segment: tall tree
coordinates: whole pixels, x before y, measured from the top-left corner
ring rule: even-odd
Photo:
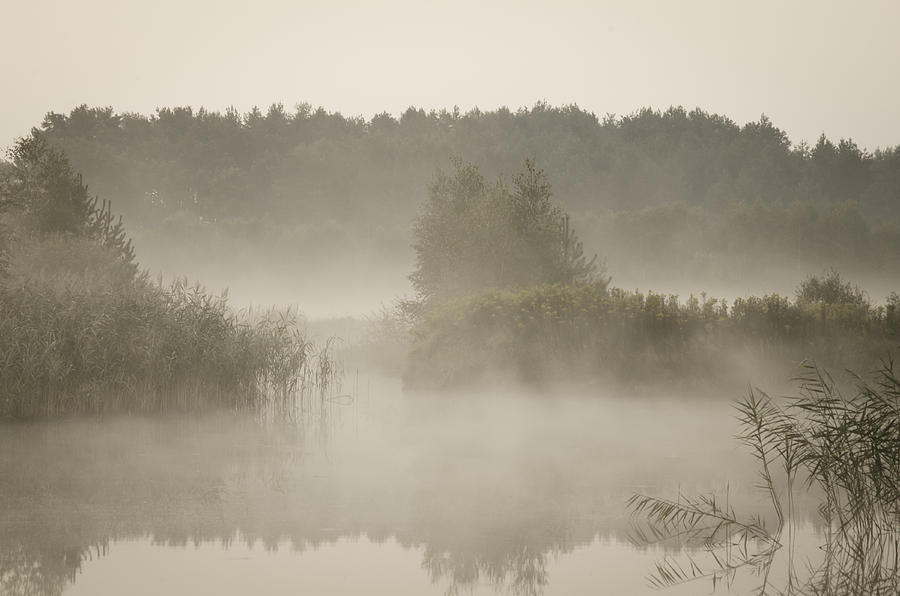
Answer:
[[[552,201],[551,188],[544,172],[536,167],[533,161],[527,160],[523,171],[512,177],[512,190],[502,178],[489,185],[476,165],[453,159],[454,173],[449,175],[439,170],[429,187],[428,199],[414,225],[416,268],[410,278],[419,296],[426,300],[450,298],[490,288],[516,288],[548,283],[569,283],[605,280],[595,261],[584,256],[581,244],[568,224],[568,216]]]
[[[30,136],[19,139],[10,151],[11,165],[0,170],[0,209],[18,214],[25,229],[36,234],[69,234],[89,238],[113,251],[128,264],[134,265],[134,253],[131,242],[126,236],[121,219],[114,220],[108,200],[98,206],[96,197],[90,196],[80,174],[76,173],[63,153],[49,144],[41,133],[35,129]]]

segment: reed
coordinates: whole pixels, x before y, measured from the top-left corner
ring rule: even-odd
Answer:
[[[268,418],[297,419],[308,412],[312,394],[327,396],[335,391],[340,378],[329,346],[317,347],[304,335],[294,312],[235,313],[223,298],[180,280],[166,286],[142,276],[110,287],[107,279],[98,280],[82,276],[62,277],[54,276],[33,276],[0,286],[0,416],[21,418],[117,412],[197,411],[223,408],[249,411]]]
[[[758,593],[843,595],[848,594],[896,594],[900,588],[900,381],[891,360],[884,361],[873,384],[857,379],[857,391],[852,397],[845,397],[831,377],[814,365],[806,365],[799,379],[799,394],[782,403],[761,392],[752,391],[737,406],[738,418],[743,430],[738,439],[751,450],[760,467],[761,486],[768,496],[777,524],[772,530],[759,518],[740,520],[734,512],[720,507],[713,496],[674,501],[636,494],[627,503],[633,514],[648,517],[654,537],[679,537],[704,546],[716,564],[704,570],[692,560],[686,565],[669,559],[660,563],[650,581],[659,588],[708,576],[719,581],[739,568],[752,567],[764,578]],[[825,529],[822,561],[810,568],[805,579],[800,580],[792,559],[794,535],[794,502],[800,490],[820,495],[819,513]],[[788,552],[788,572],[783,586],[775,587],[768,574],[783,544]]]

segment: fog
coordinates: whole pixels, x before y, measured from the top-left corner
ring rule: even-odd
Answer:
[[[0,596],[296,594],[373,595],[783,594],[787,596],[900,593],[900,381],[894,365],[900,345],[900,82],[895,75],[898,3],[765,2],[741,6],[703,0],[674,3],[397,2],[117,3],[91,0],[77,3],[31,2],[3,8],[6,39],[0,169]]]
[[[749,455],[734,449],[729,436],[736,430],[725,402],[686,396],[557,395],[552,401],[529,390],[434,396],[402,396],[395,382],[368,378],[359,403],[332,408],[326,434],[283,427],[261,430],[253,421],[231,416],[62,422],[4,428],[2,456],[3,492],[3,589],[10,593],[152,593],[167,589],[182,593],[239,593],[249,585],[264,585],[272,594],[311,590],[332,595],[375,585],[393,594],[508,590],[518,594],[587,592],[601,585],[616,585],[626,594],[650,593],[642,581],[659,550],[635,551],[629,540],[631,525],[621,512],[622,503],[633,491],[666,495],[727,487],[734,505],[752,511],[765,509],[765,501],[754,494]],[[565,569],[570,555],[576,567]]]
[[[148,116],[85,106],[47,117],[2,165],[0,225],[0,593],[18,595],[153,593],[218,594],[245,592],[343,594],[563,594],[721,591],[819,593],[835,573],[845,578],[830,595],[869,586],[888,594],[897,587],[895,547],[884,528],[895,522],[897,381],[891,360],[900,341],[900,228],[896,208],[898,150],[867,152],[848,140],[795,144],[768,117],[740,126],[725,116],[679,107],[601,118],[578,107],[541,104],[516,110],[407,112],[361,120],[305,104],[239,113],[165,107]]]

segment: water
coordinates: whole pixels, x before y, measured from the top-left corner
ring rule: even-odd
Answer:
[[[234,415],[173,419],[123,419],[6,425],[0,433],[0,591],[5,594],[363,594],[641,594],[658,593],[646,580],[663,557],[685,557],[680,544],[635,545],[633,525],[624,504],[633,492],[664,496],[717,491],[741,512],[766,511],[764,496],[756,488],[754,461],[731,439],[736,429],[727,398],[701,399],[665,396],[485,394],[432,397],[402,395],[395,383],[364,392],[356,402],[336,406],[329,420],[316,428],[262,428]],[[760,578],[739,570],[732,579],[731,593],[750,593]],[[713,590],[709,579],[664,592],[692,595]]]

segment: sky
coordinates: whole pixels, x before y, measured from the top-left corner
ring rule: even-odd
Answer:
[[[823,132],[833,139],[852,137],[864,149],[900,145],[900,0],[662,1],[579,2],[481,1],[278,2],[271,0],[240,1],[2,0],[4,22],[0,66],[3,78],[0,148],[37,126],[48,111],[65,112],[80,104],[151,114],[158,107],[184,105],[222,111],[230,105],[243,112],[256,105],[308,103],[347,115],[368,117],[383,111],[399,114],[411,105],[428,109],[522,107],[543,100],[555,105],[574,103],[597,114],[627,114],[643,107],[700,107],[744,123],[766,114],[795,141],[814,141]]]

